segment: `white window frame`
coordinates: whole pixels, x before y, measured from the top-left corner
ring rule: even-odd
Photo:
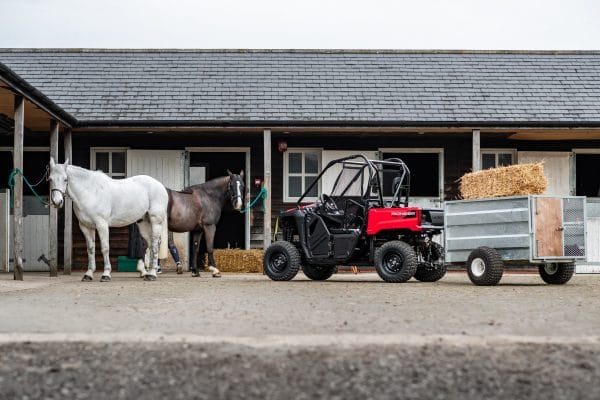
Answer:
[[[127,147],[90,147],[90,169],[96,171],[96,153],[109,153],[109,171],[101,171],[112,178],[127,178]],[[125,154],[125,171],[122,173],[112,173],[112,154],[118,152]]]
[[[311,153],[317,153],[318,157],[318,164],[317,173],[313,174],[316,178],[321,171],[322,165],[322,148],[288,148],[284,154],[283,167],[283,202],[288,203],[297,202],[300,197],[292,197],[288,196],[289,176],[298,176],[302,177],[302,184],[303,188],[302,193],[307,189],[304,186],[304,179],[306,176],[314,176],[312,174],[305,174],[304,169],[304,154],[308,152]],[[289,174],[289,153],[302,153],[302,172]],[[317,190],[317,197],[306,197],[303,199],[303,203],[314,202],[321,196],[321,183],[319,180]]]
[[[483,169],[483,154],[495,154],[495,168],[499,167],[498,166],[498,154],[512,154],[512,165],[518,164],[517,153],[518,155],[517,149],[511,148],[484,148],[486,149],[481,149],[480,154],[480,162]]]

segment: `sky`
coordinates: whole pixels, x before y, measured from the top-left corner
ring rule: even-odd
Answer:
[[[328,49],[421,49],[548,50],[600,50],[600,0],[362,0],[302,0],[298,1],[234,0],[0,0],[0,9],[4,15],[0,20],[0,47],[139,48]]]

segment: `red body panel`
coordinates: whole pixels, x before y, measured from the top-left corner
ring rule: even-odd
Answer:
[[[367,234],[370,235],[375,235],[381,231],[388,230],[401,230],[403,229],[417,232],[421,231],[421,222],[422,212],[421,208],[411,207],[404,208],[373,208],[368,211]]]

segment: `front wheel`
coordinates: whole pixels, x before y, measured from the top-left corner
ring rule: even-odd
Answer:
[[[308,265],[308,264],[302,266],[303,273],[311,280],[326,280],[332,276],[335,270],[335,266],[324,266]]]
[[[496,285],[502,277],[503,273],[503,261],[498,251],[490,247],[482,246],[472,251],[469,256],[467,262],[467,269],[470,280],[476,285],[487,286]]]
[[[416,271],[417,267],[417,258],[413,248],[405,242],[399,241],[390,241],[381,246],[375,253],[375,267],[379,276],[386,282],[396,282],[398,283],[405,282],[412,278]]]
[[[300,253],[294,245],[286,241],[277,241],[270,245],[265,252],[263,261],[263,265],[265,273],[270,278],[275,281],[288,281],[295,277],[299,270],[300,266]]]
[[[551,263],[539,266],[539,273],[541,277],[546,283],[551,284],[564,284],[568,282],[572,277],[575,271],[575,263]]]

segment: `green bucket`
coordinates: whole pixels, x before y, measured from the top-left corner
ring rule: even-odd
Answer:
[[[118,272],[136,272],[137,270],[137,259],[132,259],[125,256],[118,256],[117,259],[117,268]]]

